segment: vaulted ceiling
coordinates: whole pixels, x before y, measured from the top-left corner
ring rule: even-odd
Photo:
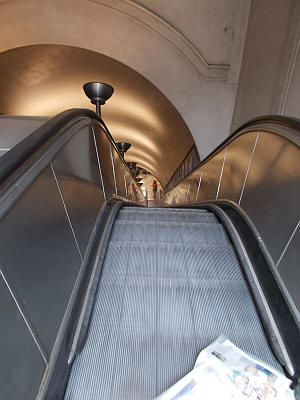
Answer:
[[[52,116],[66,109],[73,108],[95,108],[84,94],[82,87],[85,82],[94,81],[106,82],[112,85],[115,90],[113,95],[102,108],[102,116],[109,128],[116,142],[121,141],[131,142],[132,146],[126,155],[126,161],[134,161],[155,175],[159,181],[165,184],[174,170],[193,144],[193,138],[180,115],[166,97],[152,84],[141,75],[125,65],[111,58],[86,50],[68,46],[48,45],[39,45],[22,47],[0,54],[0,86],[5,96],[0,96],[0,109],[2,114]]]
[[[152,172],[164,184],[189,149],[194,139],[201,157],[206,155],[229,134],[249,9],[250,0],[145,0],[54,0],[42,3],[38,0],[0,0],[0,28],[1,32],[0,49],[0,113],[35,115],[53,115],[61,110],[73,107],[93,107],[84,96],[81,87],[84,82],[93,80],[110,82],[115,88],[115,93],[103,110],[103,114],[116,140],[126,140],[134,143],[128,154],[128,160],[137,161]]]

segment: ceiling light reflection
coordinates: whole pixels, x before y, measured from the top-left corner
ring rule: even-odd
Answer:
[[[159,117],[159,110],[156,110],[150,107],[149,104],[142,102],[140,98],[136,99],[132,97],[130,97],[130,93],[126,92],[119,92],[118,96],[112,97],[110,106],[107,107],[109,113],[118,114],[126,114],[126,117],[131,117],[131,118],[140,120],[147,124],[152,126],[157,131],[164,129],[160,118]]]
[[[109,123],[109,128],[115,140],[119,141],[123,141],[125,140],[129,142],[134,146],[141,145],[142,147],[146,147],[151,150],[159,154],[162,154],[161,146],[156,142],[155,143],[155,138],[150,136],[142,131],[138,130],[134,127],[134,120],[133,125],[124,123],[123,124],[114,122],[113,121]]]

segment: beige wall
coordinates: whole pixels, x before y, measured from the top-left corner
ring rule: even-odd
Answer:
[[[246,39],[232,125],[232,129],[237,127],[248,120],[259,115],[274,114],[287,115],[300,118],[300,54],[299,50],[300,36],[300,0],[252,0],[252,2]]]

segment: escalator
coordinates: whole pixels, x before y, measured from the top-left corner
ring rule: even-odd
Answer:
[[[214,214],[205,210],[167,209],[141,209],[133,207],[124,207],[119,213],[113,228],[103,266],[87,340],[80,354],[74,363],[64,400],[105,399],[135,399],[154,398],[191,370],[200,351],[222,334],[242,348],[280,370],[280,365],[276,360],[269,345],[249,290],[243,276],[243,272],[229,238]]]
[[[0,348],[1,363],[0,372],[1,398],[13,400],[48,399],[52,400],[149,399],[156,397],[191,370],[200,351],[223,334],[241,348],[289,377],[296,389],[300,377],[299,282],[299,167],[299,122],[263,119],[243,126],[222,144],[193,171],[164,194],[164,208],[147,208],[142,192],[132,188],[138,186],[101,118],[89,110],[73,110],[61,114],[39,128],[0,159],[0,301],[2,321]],[[266,156],[264,142],[269,143]]]

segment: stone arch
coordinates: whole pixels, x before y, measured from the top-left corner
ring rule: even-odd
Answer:
[[[140,74],[119,61],[98,53],[72,46],[58,45],[31,45],[16,48],[0,54],[0,86],[4,95],[0,96],[0,113],[8,114],[27,115],[52,116],[66,109],[75,108],[94,108],[82,90],[83,84],[88,81],[101,81],[109,83],[115,88],[115,93],[103,107],[103,116],[113,136],[116,141],[129,141],[133,146],[126,155],[127,161],[136,161],[141,166],[152,172],[158,179],[164,185],[193,143],[193,138],[182,118],[168,99],[150,82]]]
[[[0,44],[0,52],[23,46],[42,44],[55,44],[79,47],[109,56],[129,66],[144,76],[163,92],[182,116],[191,132],[202,157],[215,147],[229,132],[236,88],[225,83],[230,66],[222,65],[211,65],[195,47],[178,31],[157,15],[131,0],[53,0],[49,2],[40,2],[40,0],[12,0],[8,1],[0,1],[0,22],[2,33]],[[214,118],[217,111],[218,119]]]

